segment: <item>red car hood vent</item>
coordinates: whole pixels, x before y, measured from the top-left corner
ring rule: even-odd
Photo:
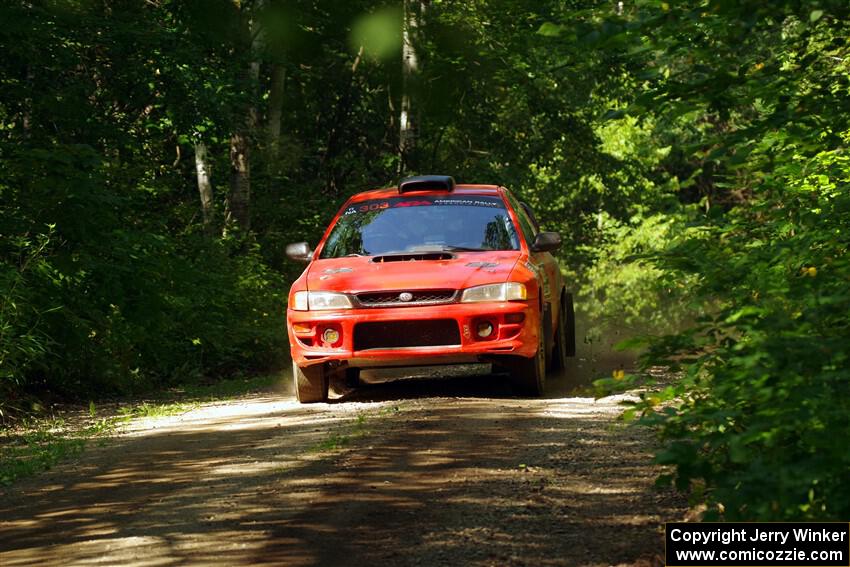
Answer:
[[[397,262],[416,261],[430,261],[449,260],[455,257],[451,253],[445,252],[424,252],[422,253],[391,254],[380,256],[375,256],[371,261],[375,263]]]

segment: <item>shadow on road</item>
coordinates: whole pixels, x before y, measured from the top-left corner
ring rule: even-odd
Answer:
[[[596,400],[578,395],[592,379],[632,365],[628,356],[589,354],[583,349],[562,376],[550,376],[545,399],[515,398],[503,376],[493,374],[400,381],[367,385],[330,404],[302,405],[279,395],[202,408],[175,419],[157,421],[104,447],[91,450],[80,459],[0,494],[0,565],[38,565],[377,565],[657,565],[662,548],[663,521],[680,518],[685,505],[676,495],[653,488],[658,469],[651,464],[652,442],[646,432],[617,423],[618,399]]]
[[[581,398],[533,400],[484,396],[494,384],[478,377],[458,380],[450,387],[458,397],[417,397],[439,384],[403,382],[381,386],[402,402],[301,406],[291,401],[269,399],[189,413],[182,422],[163,425],[86,454],[81,461],[27,483],[0,498],[0,563],[6,566],[90,564],[153,565],[372,565],[379,562],[394,565],[574,565],[651,563],[661,548],[660,525],[682,511],[676,497],[655,490],[649,443],[645,433],[616,424],[617,403]]]

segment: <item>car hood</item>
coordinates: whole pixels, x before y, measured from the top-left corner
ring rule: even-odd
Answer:
[[[351,257],[315,260],[310,264],[307,274],[307,289],[311,291],[332,291],[350,293],[389,290],[461,289],[473,286],[506,281],[514,266],[521,255],[521,251],[494,251],[490,252],[454,252],[443,255],[444,259],[423,259],[424,255],[412,255],[401,260],[377,257]]]

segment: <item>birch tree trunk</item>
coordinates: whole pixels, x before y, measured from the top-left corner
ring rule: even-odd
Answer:
[[[204,229],[207,234],[211,234],[213,229],[214,211],[213,190],[212,190],[209,167],[207,159],[207,149],[204,141],[197,141],[194,146],[195,152],[195,161],[197,176],[197,182],[203,218]]]
[[[243,231],[250,231],[250,211],[251,189],[250,164],[250,143],[252,134],[256,132],[258,122],[256,100],[258,96],[259,78],[261,62],[260,55],[265,44],[265,35],[261,29],[258,17],[265,6],[265,0],[256,0],[252,3],[246,3],[243,8],[245,17],[244,34],[246,48],[250,50],[251,62],[248,71],[248,88],[251,94],[251,102],[247,109],[245,123],[232,134],[230,141],[230,154],[231,172],[230,189],[226,203],[225,222],[225,233],[230,227],[237,226]]]
[[[418,134],[418,122],[415,115],[414,98],[417,85],[419,66],[419,61],[415,43],[418,35],[419,27],[427,7],[427,0],[403,0],[404,14],[403,22],[402,67],[402,90],[399,121],[399,165],[398,172],[401,176],[407,171],[415,168],[415,157]]]

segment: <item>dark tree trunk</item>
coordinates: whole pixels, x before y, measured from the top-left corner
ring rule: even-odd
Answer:
[[[279,153],[280,145],[281,127],[286,75],[286,69],[282,64],[276,63],[272,67],[269,103],[267,133],[268,140],[270,161],[273,168],[277,166],[275,163]]]
[[[230,191],[226,204],[225,221],[225,229],[236,227],[244,232],[250,230],[250,198],[251,194],[250,171],[250,154],[249,137],[243,130],[231,135],[230,146],[231,180]]]

